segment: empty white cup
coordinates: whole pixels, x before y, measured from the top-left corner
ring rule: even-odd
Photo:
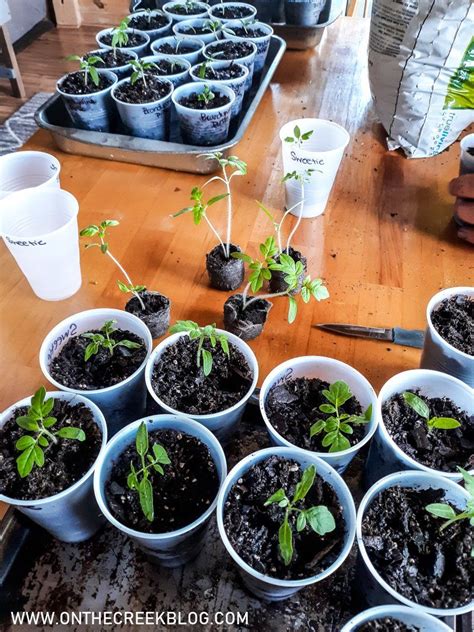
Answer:
[[[304,203],[302,217],[316,217],[324,212],[344,151],[350,140],[348,132],[341,126],[328,120],[308,118],[290,121],[280,129],[284,174],[296,171],[300,175],[310,169],[313,170],[305,187]],[[301,185],[293,180],[285,182],[287,208],[291,208],[300,202],[302,198]],[[295,138],[294,130],[296,126],[300,128],[301,136],[311,131],[313,132],[309,138],[300,142],[288,142],[286,138]],[[292,213],[299,216],[300,210],[298,206]]]
[[[46,186],[59,188],[60,184],[59,180],[60,164],[58,160],[53,156],[47,153],[36,151],[21,151],[0,156],[0,200],[13,192],[22,190],[28,188]]]
[[[0,201],[0,231],[5,243],[37,296],[42,299],[53,301],[65,299],[76,293],[81,285],[81,278],[77,216],[79,208],[78,203],[74,196],[64,190],[48,187],[27,189],[12,194]]]

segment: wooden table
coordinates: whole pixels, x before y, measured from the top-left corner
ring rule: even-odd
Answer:
[[[402,370],[418,367],[420,351],[376,342],[336,337],[310,327],[317,322],[350,322],[364,325],[424,328],[427,299],[442,287],[466,284],[473,274],[469,267],[470,247],[457,240],[451,218],[452,201],[447,192],[447,183],[457,173],[459,152],[457,143],[438,157],[410,162],[399,154],[386,152],[382,129],[375,119],[368,88],[366,55],[368,20],[344,17],[328,30],[318,50],[287,53],[246,135],[236,152],[249,166],[248,176],[236,180],[234,241],[253,251],[271,230],[266,218],[258,211],[254,199],[262,200],[270,209],[282,209],[284,201],[278,130],[285,121],[302,116],[328,118],[346,126],[352,137],[324,216],[303,222],[294,244],[308,256],[310,273],[325,277],[331,294],[330,300],[301,307],[297,321],[291,327],[286,323],[287,300],[275,301],[264,335],[250,343],[260,363],[260,383],[274,366],[289,358],[307,354],[331,356],[355,366],[378,390],[389,377]],[[189,216],[172,220],[169,214],[188,204],[191,187],[204,181],[204,177],[68,155],[56,150],[48,134],[41,130],[24,148],[53,152],[62,162],[61,186],[76,196],[80,202],[79,227],[116,217],[122,224],[111,233],[110,246],[137,283],[142,283],[172,298],[172,322],[183,319],[222,325],[222,307],[228,295],[208,288],[204,254],[214,246],[214,238],[204,226],[195,228]],[[122,307],[125,299],[116,287],[117,269],[95,249],[82,253],[83,286],[74,297],[56,304],[37,300],[3,243],[0,248],[1,409],[28,395],[45,382],[39,368],[38,353],[41,342],[51,327],[69,314],[95,307]]]

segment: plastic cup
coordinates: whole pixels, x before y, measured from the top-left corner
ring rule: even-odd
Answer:
[[[176,22],[173,27],[173,32],[178,39],[197,39],[206,44],[210,43],[219,39],[220,28],[218,32],[194,34],[192,32],[187,32],[188,28],[202,27],[207,25],[212,20],[199,18],[201,19],[192,19]]]
[[[356,615],[346,623],[340,632],[355,632],[363,628],[366,623],[372,621],[389,617],[408,626],[412,626],[420,632],[453,632],[451,628],[439,619],[410,607],[394,605],[382,605],[364,611]]]
[[[40,187],[47,187],[60,188],[59,174],[61,167],[60,162],[53,156],[47,153],[36,151],[21,151],[12,153],[0,157],[0,200],[14,192],[29,188]]]
[[[242,110],[243,103],[249,71],[247,67],[241,64],[236,64],[241,68],[243,73],[242,76],[232,79],[219,80],[201,79],[198,74],[201,64],[197,64],[191,68],[190,75],[193,81],[198,82],[203,82],[218,85],[222,84],[230,87],[235,94],[235,100],[231,109],[231,118],[239,116]],[[218,70],[223,68],[227,68],[236,62],[224,61],[215,61],[213,62],[209,62],[209,67]]]
[[[187,60],[192,65],[197,64],[201,59],[204,47],[204,42],[198,38],[187,38],[172,36],[168,36],[156,40],[150,45],[152,55],[163,54],[170,58],[181,59]],[[160,51],[160,46],[168,44],[175,48],[175,53],[164,53]],[[191,52],[183,53],[180,52],[180,46],[191,49]]]
[[[66,299],[77,292],[82,282],[81,277],[77,217],[79,206],[75,197],[68,192],[50,187],[28,189],[11,194],[0,202],[0,232],[7,246],[36,295],[43,300],[56,301]]]
[[[321,215],[324,211],[346,147],[350,139],[348,132],[341,126],[328,120],[308,118],[290,121],[283,126],[280,131],[280,137],[282,144],[283,167],[285,174],[295,171],[301,175],[310,169],[314,171],[309,175],[309,181],[305,186],[305,199],[302,217],[315,217]],[[285,183],[287,209],[297,205],[302,199],[301,185],[294,181],[290,180]],[[310,131],[314,132],[308,140],[302,141],[300,146],[294,142],[286,142],[286,138],[294,137],[294,130],[298,125],[302,135]],[[299,214],[299,206],[293,212],[294,216]]]

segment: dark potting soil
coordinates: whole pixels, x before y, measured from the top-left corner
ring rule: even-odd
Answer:
[[[209,34],[213,32],[210,26],[203,25],[201,26],[188,26],[180,27],[180,32],[184,34],[192,35],[196,35]]]
[[[130,61],[135,58],[132,54],[123,50],[117,49],[114,54],[114,50],[103,50],[94,52],[85,56],[86,60],[87,58],[96,56],[100,57],[104,62],[103,68],[116,68],[124,66],[130,63]],[[102,67],[100,64],[98,67]]]
[[[84,73],[80,71],[67,74],[66,76],[59,86],[63,93],[75,95],[85,95],[99,92],[111,86],[113,82],[109,77],[99,74],[99,83],[96,87],[89,75],[87,82],[87,86],[84,82]]]
[[[205,72],[205,77],[206,79],[219,81],[233,79],[241,77],[245,73],[242,67],[238,65],[231,62],[228,67],[217,69],[207,66]]]
[[[179,55],[179,54],[183,55],[195,52],[198,48],[197,46],[187,45],[180,44],[178,41],[174,47],[169,43],[165,42],[156,47],[156,51],[163,54]]]
[[[444,340],[457,349],[474,357],[474,298],[466,295],[458,295],[442,301],[431,313],[431,319],[434,327]]]
[[[206,9],[199,5],[194,3],[189,3],[185,4],[180,4],[172,5],[166,9],[171,13],[179,15],[196,15],[205,13]]]
[[[169,19],[163,14],[159,14],[151,15],[149,18],[145,15],[136,14],[132,17],[129,24],[129,27],[142,31],[149,31],[162,28],[169,24]]]
[[[369,557],[377,571],[394,590],[413,602],[436,608],[455,608],[469,603],[474,598],[474,560],[471,556],[471,550],[474,544],[474,533],[467,520],[461,520],[440,531],[443,520],[432,515],[424,509],[428,504],[445,502],[443,490],[420,490],[394,487],[384,491],[373,500],[364,517],[362,527],[363,538]]]
[[[233,26],[228,28],[238,37],[251,38],[258,38],[267,36],[269,34],[261,28],[248,29],[248,30],[243,27],[235,27]]]
[[[283,488],[290,500],[293,496],[297,484],[301,479],[302,471],[298,462],[280,457],[272,456],[267,459],[251,467],[234,485],[230,491],[224,507],[224,526],[231,545],[245,562],[254,569],[266,575],[283,579],[302,579],[318,574],[331,565],[336,559],[343,545],[344,523],[341,506],[332,487],[316,474],[315,481],[305,499],[296,504],[297,508],[304,509],[319,505],[325,505],[333,515],[337,528],[324,536],[318,535],[309,527],[298,533],[296,529],[297,512],[291,512],[289,520],[293,533],[294,556],[289,566],[285,565],[279,554],[278,532],[286,510],[275,504],[265,507],[264,503],[278,489]]]
[[[162,81],[155,75],[146,72],[146,85],[142,79],[139,79],[133,84],[129,82],[124,83],[114,90],[114,94],[120,101],[132,104],[147,103],[159,101],[171,93],[172,89],[168,82]]]
[[[141,348],[129,349],[123,346],[116,346],[112,355],[107,349],[102,348],[86,362],[84,358],[85,350],[91,340],[80,335],[71,338],[51,362],[49,369],[52,377],[65,387],[81,390],[92,390],[105,388],[123,381],[135,372],[142,364],[146,356],[147,351],[145,341],[141,338],[129,331],[117,329],[109,336],[114,341],[128,340],[140,344]],[[101,333],[98,329],[87,333]]]
[[[210,53],[215,60],[234,60],[246,57],[254,52],[254,47],[250,44],[246,42],[237,42],[229,40],[223,40],[210,47]]]
[[[157,443],[165,448],[172,464],[163,465],[164,476],[150,468],[150,479],[153,487],[154,507],[154,521],[150,523],[145,517],[141,509],[137,492],[128,488],[127,477],[130,471],[132,461],[137,471],[141,469],[141,463],[136,451],[135,442],[122,453],[114,464],[111,478],[106,484],[106,497],[111,513],[123,524],[138,531],[149,533],[162,533],[174,531],[190,524],[204,513],[212,503],[218,493],[219,481],[216,466],[206,445],[195,437],[173,430],[161,430],[149,434],[150,452],[153,444]]]
[[[182,98],[179,102],[182,106],[192,109],[199,110],[213,110],[224,106],[230,102],[230,98],[226,95],[215,90],[213,99],[207,102],[198,98],[200,93],[196,92]]]
[[[304,270],[299,277],[298,282],[298,286],[292,292],[292,294],[296,294],[301,288],[305,277],[307,273],[307,259],[301,252],[296,250],[290,246],[287,250],[283,251],[287,254],[296,262],[302,262]],[[288,289],[288,285],[285,279],[285,274],[279,271],[272,271],[272,276],[269,284],[271,292],[276,293],[283,292]],[[279,256],[274,257],[276,262],[279,262]]]
[[[194,415],[215,413],[228,409],[237,403],[249,392],[253,379],[253,374],[243,354],[233,345],[229,343],[230,357],[226,356],[220,345],[213,349],[207,340],[203,347],[212,353],[213,359],[212,371],[209,376],[205,377],[201,367],[197,366],[198,341],[184,336],[178,339],[176,343],[167,347],[154,367],[152,378],[153,389],[164,403],[179,412]]]
[[[149,315],[153,315],[169,308],[170,304],[170,300],[157,292],[145,291],[139,293],[142,299],[145,306],[145,310],[143,310],[137,297],[133,297],[126,305],[126,311],[140,317]]]
[[[213,9],[213,14],[217,17],[227,19],[240,19],[250,17],[252,14],[252,9],[245,7],[234,7],[218,6]]]
[[[57,443],[49,442],[49,447],[43,449],[46,463],[41,467],[34,466],[30,474],[22,479],[18,474],[16,460],[21,452],[14,447],[20,437],[31,434],[18,426],[15,420],[20,416],[27,414],[28,407],[21,407],[16,409],[0,431],[0,492],[11,498],[32,500],[50,497],[72,486],[88,471],[95,461],[100,450],[102,438],[101,431],[95,422],[91,410],[82,403],[67,402],[56,399],[50,415],[58,420],[49,430],[55,432],[65,426],[72,426],[82,429],[87,437],[83,442],[77,440],[59,439]]]
[[[269,391],[265,404],[265,411],[272,426],[285,438],[294,445],[309,450],[319,452],[328,452],[328,448],[321,446],[325,433],[323,432],[310,438],[310,429],[313,424],[320,419],[326,419],[330,416],[318,410],[320,405],[329,403],[323,395],[322,391],[329,388],[329,383],[316,378],[306,378],[292,378],[281,384],[274,385]],[[367,424],[352,425],[353,435],[344,434],[352,446],[361,441],[366,433]],[[364,412],[356,399],[353,397],[339,408],[340,412],[359,415]]]
[[[382,619],[378,619],[365,623],[361,626],[357,627],[357,632],[420,632],[420,628],[417,626],[415,627],[404,623],[391,617],[387,617]]]
[[[466,149],[466,152],[470,155],[474,156],[474,147],[470,147]]]
[[[142,45],[145,43],[146,39],[144,36],[139,33],[127,33],[128,37],[128,42],[119,48],[130,48]],[[100,42],[108,46],[112,46],[112,41],[113,35],[110,33],[106,33],[100,37]]]
[[[448,398],[430,398],[423,396],[421,392],[417,390],[413,392],[427,404],[430,412],[430,417],[452,417],[461,423],[460,427],[448,430],[438,429],[428,429],[426,421],[417,414],[405,401],[402,395],[398,394],[392,397],[383,404],[382,409],[383,421],[390,435],[404,453],[425,466],[444,472],[457,472],[457,465],[469,470],[474,468],[474,418],[458,407]]]
[[[259,299],[253,302],[244,310],[242,294],[237,294],[228,298],[224,305],[224,325],[226,330],[231,332],[245,340],[250,340],[255,338],[262,333],[265,322],[272,307],[272,303],[264,299]]]
[[[153,62],[156,67],[150,68],[147,72],[150,74],[154,74],[160,76],[167,76],[179,74],[186,70],[186,66],[182,65],[179,61],[174,61],[163,59]]]

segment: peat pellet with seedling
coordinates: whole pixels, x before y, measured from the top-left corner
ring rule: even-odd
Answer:
[[[431,320],[434,327],[443,339],[457,349],[474,357],[474,298],[466,295],[459,295],[444,300],[431,312]]]
[[[389,434],[404,453],[423,465],[444,472],[455,472],[458,465],[468,469],[474,469],[474,417],[461,409],[447,397],[426,397],[419,391],[409,391],[392,396],[382,406],[383,422]]]
[[[244,310],[244,298],[242,294],[237,294],[228,298],[224,305],[224,326],[226,330],[231,332],[238,336],[244,340],[250,340],[259,336],[262,332],[270,311],[273,307],[272,303],[264,299],[258,299]]]

